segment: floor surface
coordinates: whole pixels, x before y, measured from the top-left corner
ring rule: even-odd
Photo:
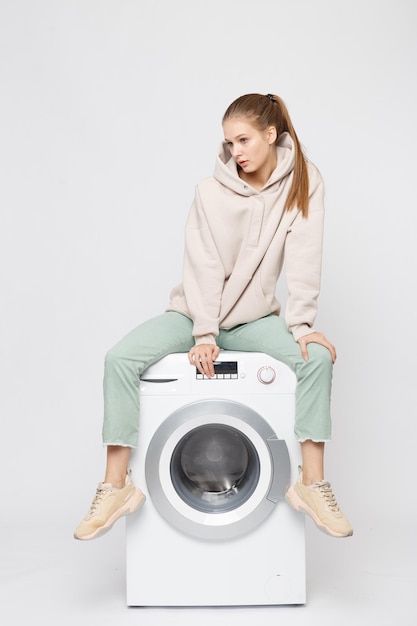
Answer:
[[[307,519],[307,604],[303,606],[207,608],[127,608],[125,601],[124,521],[120,521],[109,534],[96,541],[82,543],[72,539],[72,528],[65,522],[51,526],[46,523],[2,527],[2,539],[0,569],[0,622],[9,626],[31,623],[36,619],[45,626],[108,624],[140,624],[144,626],[173,624],[206,626],[215,622],[217,626],[282,625],[358,626],[373,624],[380,626],[415,626],[417,622],[417,578],[415,568],[417,554],[414,528],[355,529],[354,537],[344,540],[333,539],[322,534]]]

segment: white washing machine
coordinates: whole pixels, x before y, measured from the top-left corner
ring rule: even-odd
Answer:
[[[287,366],[262,353],[221,351],[215,365],[216,375],[211,379],[202,376],[189,362],[186,354],[171,354],[153,365],[142,375],[140,385],[141,409],[138,448],[132,453],[131,464],[134,482],[146,492],[147,500],[139,512],[126,519],[127,605],[132,606],[210,606],[304,604],[306,594],[304,516],[291,509],[284,499],[286,488],[297,480],[301,449],[294,436],[295,376]]]

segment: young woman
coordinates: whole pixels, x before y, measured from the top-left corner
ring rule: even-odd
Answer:
[[[100,483],[89,512],[74,532],[75,538],[85,540],[96,538],[109,530],[117,519],[140,508],[146,497],[131,481],[128,472],[130,450],[137,442],[139,408],[138,383],[141,373],[150,365],[170,353],[187,352],[189,362],[209,377],[214,375],[213,363],[221,349],[263,352],[287,364],[297,376],[295,435],[301,446],[302,466],[298,482],[289,489],[286,496],[291,506],[310,515],[319,528],[333,536],[344,537],[352,535],[353,529],[339,508],[329,483],[324,478],[324,446],[331,436],[330,401],[333,364],[336,358],[335,348],[322,333],[314,329],[320,283],[324,208],[322,179],[316,167],[305,158],[283,101],[276,95],[247,94],[237,99],[227,109],[223,118],[224,142],[216,163],[214,175],[198,184],[186,227],[183,283],[173,289],[168,309],[161,315],[139,326],[119,342],[106,356],[104,380],[104,413],[103,440],[107,448],[107,464],[104,482]],[[280,307],[274,292],[285,259],[288,293],[285,321],[280,316]]]

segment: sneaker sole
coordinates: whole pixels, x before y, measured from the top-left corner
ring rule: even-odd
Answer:
[[[146,497],[139,489],[123,506],[116,510],[106,523],[87,536],[81,537],[74,535],[74,538],[83,541],[91,540],[100,537],[109,531],[117,520],[124,516],[128,516],[136,511],[144,504]]]
[[[312,518],[319,530],[331,536],[338,538],[343,538],[348,537],[353,535],[353,531],[346,533],[341,533],[333,530],[323,524],[320,519],[311,507],[310,507],[299,497],[294,488],[295,487],[290,487],[285,495],[285,499],[291,507],[297,511],[306,513]]]

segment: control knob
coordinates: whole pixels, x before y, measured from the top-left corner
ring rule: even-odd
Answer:
[[[275,380],[276,376],[275,370],[272,367],[268,366],[264,366],[259,369],[257,376],[259,381],[263,384],[270,384]]]

